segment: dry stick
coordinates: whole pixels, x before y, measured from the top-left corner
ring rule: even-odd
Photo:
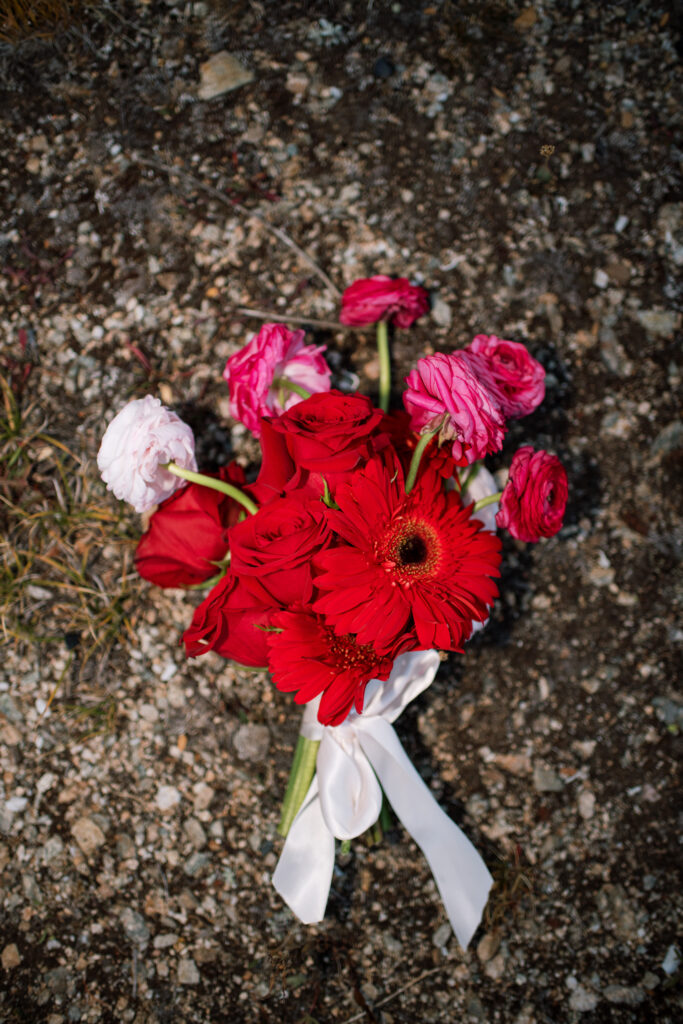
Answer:
[[[337,322],[324,320],[306,316],[294,316],[282,311],[268,311],[251,309],[246,307],[235,307],[235,312],[241,315],[247,316],[266,321],[274,322],[285,321],[290,323],[315,326],[339,331],[352,330],[350,326]]]
[[[212,196],[226,206],[246,216],[253,216],[260,220],[264,227],[283,243],[292,249],[311,267],[337,299],[341,298],[341,293],[324,271],[307,252],[295,243],[292,238],[282,230],[271,223],[261,214],[255,210],[250,210],[225,196],[218,190],[183,170],[146,158],[138,156],[132,156],[133,161],[163,172],[170,177],[174,175],[184,179],[197,188]]]
[[[385,1005],[399,995],[418,984],[430,976],[443,970],[443,965],[432,969],[424,973],[419,977],[406,984],[381,1000],[375,1002],[373,1007],[377,1009]],[[364,1010],[358,1013],[342,1022],[342,1024],[351,1024],[362,1019],[365,1015]]]

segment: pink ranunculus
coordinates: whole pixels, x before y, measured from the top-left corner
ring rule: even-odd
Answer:
[[[327,346],[304,345],[304,330],[290,331],[282,324],[266,323],[244,348],[227,360],[223,375],[229,386],[231,416],[243,423],[258,438],[261,433],[260,417],[278,415],[300,402],[305,396],[287,387],[286,381],[311,394],[329,391],[331,372],[322,355]]]
[[[353,326],[366,326],[382,320],[391,321],[396,327],[407,328],[429,309],[429,294],[423,287],[411,285],[407,278],[393,279],[384,275],[378,275],[370,278],[357,280],[345,290],[342,296],[342,307],[339,319],[341,323]]]
[[[103,437],[97,460],[99,470],[104,481],[117,498],[128,501],[140,514],[169,497],[185,482],[164,468],[164,464],[173,461],[182,468],[197,471],[192,429],[174,413],[162,405],[159,399],[148,395],[144,399],[130,401],[110,423]]]
[[[506,418],[518,418],[528,415],[542,402],[545,395],[545,371],[542,365],[531,356],[523,344],[501,339],[495,336],[477,335],[463,351],[464,356],[475,373],[496,398]]]
[[[503,412],[493,396],[477,377],[461,353],[437,354],[418,360],[417,367],[406,378],[407,389],[403,397],[404,405],[411,418],[411,429],[424,432],[440,427],[440,439],[453,441],[452,453],[457,464],[465,466],[501,449],[506,428]]]
[[[497,526],[508,530],[514,538],[527,542],[536,542],[542,537],[551,537],[559,531],[562,525],[568,494],[567,474],[560,460],[554,455],[542,450],[537,452],[530,446],[524,446],[516,452],[511,464],[508,481],[502,493],[499,511],[496,516]]]

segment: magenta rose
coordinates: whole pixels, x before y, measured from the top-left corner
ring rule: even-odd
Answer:
[[[274,501],[232,528],[229,534],[231,557],[231,569],[249,590],[254,580],[267,592],[276,604],[288,606],[298,602],[305,605],[311,601],[313,589],[311,566],[313,555],[327,547],[331,540],[331,533],[325,519],[323,506],[319,499],[304,501],[288,496]]]
[[[437,354],[418,360],[417,367],[406,378],[407,389],[403,397],[405,409],[411,415],[411,428],[416,431],[426,432],[440,428],[440,439],[453,441],[452,454],[458,465],[472,464],[486,455],[500,450],[506,430],[504,414],[492,394],[477,377],[461,353]]]
[[[462,353],[475,373],[495,397],[506,418],[518,418],[530,414],[543,400],[545,393],[545,371],[541,364],[531,356],[523,344],[501,339],[495,336],[477,335]]]
[[[300,402],[306,396],[296,392],[297,387],[310,394],[329,391],[331,372],[321,353],[325,351],[325,346],[303,345],[304,331],[290,331],[281,324],[265,323],[258,335],[227,361],[223,375],[229,386],[231,415],[245,425],[256,437],[260,437],[260,417],[279,414]]]
[[[341,323],[353,326],[366,326],[382,320],[391,321],[396,327],[407,328],[429,309],[429,296],[427,291],[419,286],[414,286],[405,278],[393,279],[382,274],[370,278],[357,280],[345,290],[342,296],[342,307],[339,319]]]
[[[283,437],[291,459],[298,468],[323,475],[348,471],[354,468],[376,448],[378,443],[387,443],[383,435],[379,436],[379,429],[383,416],[382,411],[374,407],[370,399],[362,395],[346,395],[334,390],[324,394],[315,394],[270,422],[272,429]]]
[[[508,481],[502,493],[499,512],[495,515],[497,527],[507,529],[514,538],[527,542],[535,542],[541,538],[555,535],[561,529],[568,496],[568,483],[566,471],[557,457],[543,450],[537,452],[530,446],[524,446],[516,452],[511,464]]]

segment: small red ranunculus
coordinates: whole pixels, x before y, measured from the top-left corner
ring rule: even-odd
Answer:
[[[393,279],[384,275],[377,275],[371,278],[357,280],[345,290],[342,296],[342,307],[339,319],[341,323],[353,326],[366,326],[382,320],[391,321],[396,327],[407,328],[429,309],[429,294],[423,287],[411,285],[407,278]]]
[[[347,395],[334,390],[324,394],[315,394],[287,411],[277,418],[269,421],[273,430],[283,436],[290,456],[297,468],[320,474],[346,472],[354,468],[377,447],[372,441],[378,434],[383,415],[382,411],[374,407],[370,399],[362,395]]]
[[[505,416],[509,418],[519,418],[530,414],[542,402],[545,395],[545,371],[542,365],[532,357],[523,344],[501,339],[495,336],[477,335],[462,353],[475,373],[496,398]]]
[[[502,493],[499,512],[495,515],[497,527],[507,529],[514,538],[527,542],[536,542],[542,537],[551,537],[561,529],[568,496],[568,485],[567,474],[560,460],[554,455],[542,450],[537,452],[530,446],[524,446],[516,452],[511,464],[508,481]]]
[[[190,483],[163,502],[150,518],[148,528],[137,545],[135,560],[138,573],[146,580],[165,588],[194,586],[206,581],[218,572],[217,566],[226,556],[228,549],[228,528],[236,524],[243,510],[241,505],[225,494],[202,485]],[[246,482],[243,468],[233,462],[211,476],[242,488]]]
[[[267,630],[271,625],[272,616],[278,609],[265,590],[258,591],[258,582],[248,589],[231,571],[211,589],[205,600],[195,609],[191,626],[182,634],[187,657],[196,657],[212,650],[224,657],[250,667],[265,667],[267,663]]]
[[[324,516],[324,507],[319,499],[300,500],[296,497],[287,496],[275,500],[234,527],[230,532],[231,568],[249,590],[254,580],[268,593],[274,603],[287,607],[298,602],[305,605],[311,600],[313,590],[311,566],[313,555],[327,547],[331,540],[331,532]]]

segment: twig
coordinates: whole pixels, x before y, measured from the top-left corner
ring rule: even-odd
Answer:
[[[308,325],[337,330],[337,331],[350,330],[350,327],[341,323],[314,318],[306,316],[290,315],[281,311],[272,311],[256,310],[243,307],[236,307],[235,312],[241,315],[272,322],[280,322],[284,321],[297,324]]]
[[[137,994],[137,971],[138,951],[136,946],[133,946],[132,957],[132,1000],[135,1001]]]
[[[409,982],[381,1000],[374,1003],[374,1008],[379,1008],[385,1005],[399,995],[411,988],[420,983],[428,977],[443,970],[443,965],[429,970],[424,973],[419,977]],[[361,1011],[341,1023],[344,1024],[351,1024],[362,1019],[365,1015],[365,1011]]]
[[[314,271],[334,296],[339,300],[342,295],[328,276],[315,260],[288,235],[283,230],[272,224],[261,214],[257,211],[248,209],[238,202],[230,199],[213,187],[204,183],[194,176],[181,169],[139,156],[132,156],[131,159],[140,164],[162,172],[170,176],[176,176],[184,179],[195,187],[212,196],[224,205],[245,215],[256,217],[265,227],[270,232],[284,244],[294,250]]]

